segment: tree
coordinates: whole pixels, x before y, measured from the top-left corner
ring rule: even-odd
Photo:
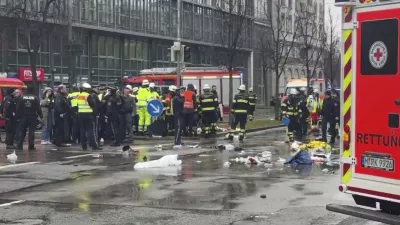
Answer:
[[[279,82],[281,77],[285,70],[289,58],[295,42],[298,28],[297,24],[293,25],[292,17],[286,13],[284,4],[282,6],[282,1],[278,0],[272,4],[272,8],[269,13],[266,7],[264,8],[265,16],[265,21],[267,24],[267,30],[260,35],[260,44],[262,51],[262,56],[263,74],[266,81],[267,71],[268,69],[272,70],[275,76],[275,120],[279,119],[280,106],[279,89]]]
[[[247,5],[248,1],[244,0],[221,0],[217,1],[216,20],[216,29],[220,28],[220,36],[218,42],[222,45],[224,54],[223,58],[225,59],[224,62],[229,72],[229,107],[232,108],[233,96],[233,81],[232,74],[236,59],[238,50],[245,45],[245,30],[247,26],[252,26],[252,20],[249,16],[252,11],[250,5]],[[229,120],[231,123],[232,119],[232,115],[230,115]]]
[[[15,1],[8,1],[9,4],[5,7],[6,11],[6,16],[11,18],[15,26],[19,29],[19,34],[24,40],[28,53],[32,75],[32,82],[35,94],[38,94],[38,83],[36,70],[37,68],[37,58],[41,46],[46,39],[45,38],[56,26],[56,24],[63,24],[63,21],[67,21],[68,4],[68,0],[44,0],[40,1],[34,0],[17,0]]]
[[[306,70],[306,76],[308,85],[310,83],[310,79],[314,77],[318,69],[322,68],[321,58],[323,54],[325,49],[326,39],[326,35],[323,23],[319,23],[325,18],[319,18],[315,7],[311,7],[313,1],[308,0],[306,5],[304,2],[300,1],[298,3],[297,17],[296,21],[298,22],[299,32],[298,36],[299,40],[298,42],[300,47],[300,56],[299,61]]]
[[[339,37],[336,32],[336,21],[334,21],[330,8],[328,11],[328,17],[327,21],[329,25],[326,28],[326,36],[325,53],[323,57],[325,78],[328,84],[330,84],[332,88],[336,85],[335,82],[337,78],[340,74],[340,41]]]

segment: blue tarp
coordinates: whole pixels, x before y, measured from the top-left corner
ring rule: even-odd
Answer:
[[[293,156],[288,158],[284,164],[291,164],[292,166],[303,165],[312,165],[312,161],[310,156],[308,152],[304,150],[300,150]]]

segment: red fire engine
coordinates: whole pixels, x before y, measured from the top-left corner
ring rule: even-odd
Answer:
[[[336,5],[343,7],[342,32],[342,57],[343,61],[342,86],[343,93],[341,94],[342,112],[341,128],[343,128],[341,152],[341,181],[338,189],[344,193],[351,194],[356,204],[372,208],[371,210],[352,206],[334,205],[328,205],[327,209],[333,211],[390,224],[400,224],[400,166],[400,101],[396,101],[400,96],[397,91],[400,80],[399,56],[400,48],[399,39],[400,1],[390,0],[336,0]]]

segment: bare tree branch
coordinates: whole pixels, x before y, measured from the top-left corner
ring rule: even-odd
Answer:
[[[329,84],[333,87],[335,83],[336,78],[339,76],[340,72],[340,40],[338,35],[336,32],[336,21],[333,21],[333,17],[329,8],[328,13],[328,25],[325,30],[326,36],[325,53],[323,57],[325,78]]]

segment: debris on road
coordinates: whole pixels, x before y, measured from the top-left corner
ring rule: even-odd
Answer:
[[[209,157],[211,155],[204,154],[200,154],[199,157]]]
[[[16,162],[18,158],[14,150],[13,153],[7,155],[7,160],[11,162],[11,163],[15,163]]]
[[[223,144],[219,144],[219,145],[215,147],[220,150],[224,150],[231,151],[235,149],[235,148],[232,144],[228,144],[224,145]]]
[[[159,145],[155,145],[154,148],[159,151],[161,151],[163,147],[161,144]]]
[[[222,165],[225,167],[229,167],[231,163],[230,162],[226,162]]]
[[[91,157],[96,158],[101,158],[104,156],[101,154],[95,154]]]
[[[267,195],[264,194],[260,195],[260,198],[266,198],[266,196]]]
[[[188,145],[189,148],[198,148],[200,146],[197,144],[195,145]]]
[[[157,160],[154,160],[145,162],[141,162],[137,163],[134,165],[134,169],[138,169],[155,168],[167,167],[174,166],[179,166],[183,163],[182,162],[181,160],[178,160],[178,155],[166,155],[161,158]]]

